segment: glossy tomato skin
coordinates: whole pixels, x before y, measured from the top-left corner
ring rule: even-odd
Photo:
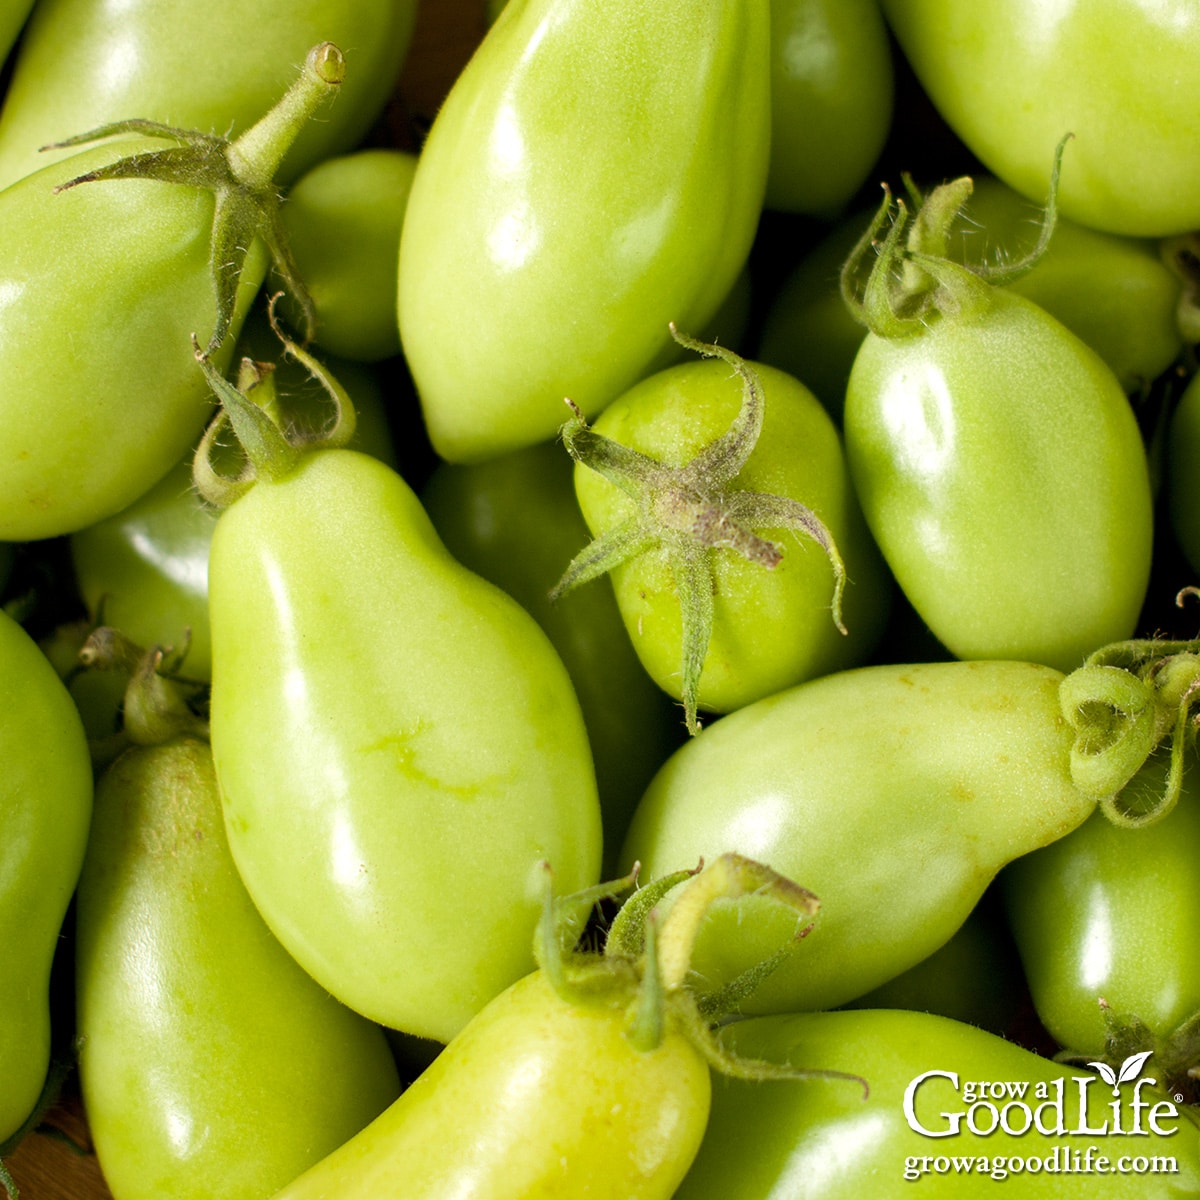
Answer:
[[[761,1013],[832,1008],[863,994],[926,958],[953,936],[1004,863],[1064,835],[1088,817],[1095,803],[1075,788],[1068,772],[1072,732],[1059,711],[1059,673],[1041,665],[1004,662],[953,662],[870,667],[830,675],[787,690],[724,717],[671,756],[652,782],[634,818],[620,861],[641,863],[644,877],[653,878],[675,864],[736,851],[810,887],[822,902],[813,935],[743,1004],[743,1011]],[[784,943],[789,933],[768,902],[753,899],[707,915],[692,964],[702,978],[731,979]]]
[[[860,188],[883,148],[892,121],[893,73],[890,44],[877,0],[771,0],[771,156],[765,204],[768,208],[826,218],[836,216]]]
[[[400,243],[399,328],[435,450],[449,461],[474,461],[551,438],[564,419],[564,395],[590,417],[645,374],[675,357],[667,323],[692,331],[705,328],[745,261],[760,215],[769,148],[769,17],[767,0],[629,0],[598,5],[586,0],[521,0],[508,4],[448,96],[422,152]]]
[[[211,396],[190,347],[193,333],[207,334],[216,319],[209,249],[215,200],[210,192],[174,184],[140,180],[95,181],[55,194],[53,188],[126,152],[162,148],[162,141],[128,139],[83,151],[0,192],[0,223],[7,232],[0,250],[0,294],[14,298],[0,308],[0,482],[0,539],[29,542],[75,531],[124,508],[156,483],[192,446],[211,411]],[[257,244],[247,257],[231,334],[236,332],[265,272],[265,256]],[[227,363],[233,336],[213,360]]]
[[[1190,4],[1150,4],[1135,0],[1010,0],[982,6],[947,0],[882,0],[883,12],[924,88],[950,126],[993,173],[1035,201],[1041,202],[1055,147],[1067,132],[1075,135],[1064,160],[1059,201],[1063,213],[1082,224],[1107,231],[1153,237],[1185,232],[1200,226],[1200,168],[1191,149],[1200,141],[1200,11]]]
[[[212,741],[232,853],[248,889],[270,926],[302,965],[346,1004],[383,1024],[443,1041],[531,965],[531,938],[541,907],[539,862],[552,862],[566,892],[592,885],[599,875],[601,832],[594,774],[582,718],[565,669],[537,624],[513,600],[452,560],[408,486],[391,469],[351,450],[314,452],[280,481],[262,480],[222,514],[212,541],[209,580],[213,654]]]
[[[1011,924],[1039,1017],[1061,1047],[1084,1055],[1103,1056],[1107,1029],[1099,1001],[1105,1000],[1116,1017],[1138,1017],[1154,1038],[1163,1040],[1200,1011],[1200,945],[1194,933],[1200,920],[1200,892],[1193,867],[1200,842],[1200,794],[1191,760],[1183,778],[1183,792],[1170,814],[1145,828],[1121,829],[1100,812],[1059,842],[1012,864],[1002,875]],[[1129,787],[1161,790],[1164,764],[1152,761]]]
[[[835,574],[818,543],[797,531],[762,529],[754,531],[783,546],[783,560],[770,571],[726,548],[712,551],[715,605],[713,629],[699,685],[699,707],[725,713],[809,678],[864,661],[874,647],[887,614],[891,586],[852,490],[838,431],[816,398],[797,379],[766,365],[752,364],[764,388],[763,429],[749,458],[733,482],[734,489],[788,497],[805,505],[821,519],[839,548],[848,576],[843,615],[847,635],[837,631],[831,613]],[[673,366],[644,380],[615,401],[595,423],[595,432],[673,466],[686,464],[731,427],[742,401],[742,384],[725,363],[710,360]],[[680,697],[683,620],[673,572],[664,553],[652,549],[613,569],[612,584],[628,635],[645,669],[665,692]],[[578,464],[574,481],[581,510],[593,534],[599,536],[628,518],[634,510],[629,497],[598,472]]]
[[[448,549],[462,564],[511,594],[544,628],[570,673],[582,709],[595,763],[605,834],[606,878],[616,874],[615,859],[633,810],[652,775],[680,741],[683,731],[674,707],[644,671],[629,642],[610,588],[603,584],[576,590],[552,603],[549,594],[572,557],[588,541],[588,531],[575,499],[571,459],[560,444],[542,444],[477,464],[441,464],[422,491],[422,501]]]
[[[924,1013],[872,1010],[756,1018],[730,1026],[725,1035],[740,1054],[805,1067],[857,1073],[869,1082],[869,1095],[850,1082],[815,1080],[751,1082],[720,1078],[715,1082],[709,1127],[692,1170],[676,1194],[679,1200],[846,1200],[860,1196],[899,1200],[917,1191],[940,1198],[995,1196],[999,1190],[1024,1198],[1192,1196],[1200,1186],[1200,1128],[1182,1105],[1160,1110],[1161,1136],[1154,1135],[1143,1112],[1140,1134],[1086,1136],[1043,1134],[1035,1126],[1018,1136],[1000,1127],[986,1134],[973,1132],[964,1117],[973,1102],[965,1100],[968,1084],[1024,1084],[1028,1109],[1053,1099],[1062,1080],[1064,1128],[1075,1129],[1079,1115],[1079,1077],[1088,1077],[1086,1123],[1093,1130],[1112,1120],[1113,1091],[1091,1072],[1061,1066],[994,1035],[949,1019]],[[915,1080],[930,1071],[947,1072],[917,1084],[911,1104],[917,1125],[940,1134],[952,1127],[948,1114],[961,1120],[959,1135],[935,1138],[912,1129],[905,1116],[905,1095]],[[1178,1170],[1168,1170],[1117,1173],[1118,1159],[1173,1155]],[[1123,1086],[1120,1107],[1123,1129],[1133,1129],[1131,1084]],[[1171,1104],[1169,1095],[1143,1084],[1140,1097],[1149,1104]],[[1109,1173],[1080,1169],[1086,1155],[1092,1162],[1102,1155],[1108,1158]],[[992,1113],[981,1106],[972,1118],[979,1130],[989,1130]],[[1023,1128],[1025,1113],[1015,1106],[1005,1116],[1011,1129]],[[975,1095],[999,1113],[1008,1101]],[[1056,1117],[1048,1107],[1041,1114],[1043,1125],[1054,1130]],[[1151,1060],[1142,1074],[1161,1083]],[[950,1159],[969,1159],[973,1169],[955,1168]],[[1029,1158],[1041,1159],[1036,1169],[1026,1166]]]
[[[383,1031],[338,1004],[295,963],[265,926],[240,881],[229,853],[209,746],[196,738],[179,737],[160,745],[131,748],[107,769],[97,787],[95,816],[77,902],[76,985],[81,1084],[91,1132],[108,1187],[119,1197],[244,1197],[268,1195],[365,1126],[399,1094],[400,1083]]]
[[[872,532],[899,584],[935,635],[959,658],[1026,658],[1070,671],[1097,647],[1132,635],[1148,585],[1153,509],[1145,451],[1131,408],[1113,374],[1094,352],[1035,304],[1000,289],[991,289],[986,304],[972,313],[935,317],[916,334],[887,338],[869,333],[855,360],[847,391],[845,434],[851,474]]]
[[[1179,399],[1168,428],[1167,447],[1167,472],[1168,510],[1172,528],[1179,546],[1193,571],[1200,572],[1200,384],[1194,376]]]
[[[15,621],[0,611],[0,761],[0,817],[5,835],[0,840],[0,944],[4,947],[6,983],[0,1011],[0,1144],[13,1135],[31,1112],[42,1089],[50,1059],[49,975],[61,925],[81,869],[91,816],[93,795],[91,764],[80,718],[66,689],[38,647]]]
[[[38,153],[41,147],[113,122],[138,117],[185,129],[235,136],[255,122],[286,90],[311,46],[331,40],[345,52],[348,72],[337,103],[300,135],[278,177],[286,182],[314,163],[357,144],[382,108],[408,48],[416,13],[416,0],[219,0],[215,3],[180,3],[164,6],[153,0],[134,0],[116,5],[77,0],[39,2],[25,34],[0,119],[0,188],[27,175],[61,152]]]
[[[653,1051],[637,1051],[626,1036],[627,1009],[602,997],[589,1003],[562,1000],[539,971],[518,981],[478,1015],[389,1110],[350,1142],[279,1193],[275,1200],[311,1200],[336,1194],[344,1200],[391,1195],[421,1200],[464,1194],[479,1200],[565,1200],[584,1195],[601,1200],[668,1200],[694,1156],[705,1127],[711,1088],[708,1064],[679,1032],[669,1027],[661,1045]]]

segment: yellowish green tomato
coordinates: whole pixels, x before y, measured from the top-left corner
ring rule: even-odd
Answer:
[[[50,971],[62,924],[80,872],[91,818],[93,795],[91,763],[79,714],[58,675],[24,629],[0,610],[0,826],[0,944],[4,949],[5,982],[0,1010],[0,1145],[17,1132],[36,1104],[49,1068],[51,1037],[48,993]]]
[[[401,1086],[383,1031],[339,1004],[298,966],[269,931],[248,897],[230,857],[209,746],[198,738],[184,736],[128,750],[107,769],[97,787],[95,819],[79,888],[75,971],[80,1080],[91,1134],[107,1186],[118,1200],[201,1197],[243,1200],[266,1196],[356,1133],[396,1098]]]
[[[589,417],[676,352],[667,332],[671,320],[690,332],[706,328],[747,257],[761,208],[769,148],[769,8],[767,0],[511,0],[455,84],[423,148],[408,208],[400,249],[399,326],[435,451],[450,461],[477,460],[551,438],[562,421],[564,395]]]
[[[397,264],[401,230],[417,159],[414,155],[397,150],[371,149],[323,161],[303,175],[289,191],[282,213],[296,267],[312,298],[316,311],[315,342],[336,356],[371,363],[401,352],[396,320]]]
[[[0,6],[0,65],[2,65],[14,43],[33,5],[33,0],[5,0]]]

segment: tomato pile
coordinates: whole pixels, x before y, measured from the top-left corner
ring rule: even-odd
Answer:
[[[0,316],[0,935],[8,982],[0,1002],[0,1185],[28,1196],[44,1131],[82,1111],[93,1197],[760,1198],[981,1192],[1000,1179],[1019,1195],[1200,1195],[1200,808],[1194,747],[1200,679],[1200,315],[1200,3],[921,0],[318,0],[170,6],[27,0],[0,10]],[[478,31],[451,69],[430,50],[436,28]],[[439,78],[423,115],[412,80]]]

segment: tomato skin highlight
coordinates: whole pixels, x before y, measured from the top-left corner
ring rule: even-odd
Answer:
[[[50,1060],[49,976],[60,930],[81,869],[92,812],[93,792],[91,764],[81,720],[71,697],[50,664],[22,627],[0,610],[0,799],[0,944],[4,949],[6,984],[0,1006],[0,1145],[18,1131],[39,1098]]]
[[[353,450],[312,453],[285,479],[260,481],[220,517],[213,539],[208,577],[213,653],[212,740],[233,858],[263,916],[294,956],[340,1000],[382,1024],[443,1041],[531,965],[530,939],[540,911],[538,863],[553,860],[564,888],[577,889],[597,881],[601,850],[600,817],[586,732],[564,667],[534,621],[508,597],[451,559],[407,485],[392,470]]]
[[[856,356],[847,391],[845,433],[850,470],[870,528],[903,591],[934,633],[956,657],[1035,660],[1068,671],[1101,646],[1132,635],[1147,590],[1152,538],[1152,505],[1146,454],[1131,408],[1113,374],[1092,350],[1036,305],[1002,289],[991,289],[981,312],[934,317],[916,334],[888,338],[869,333]]]
[[[697,1150],[708,1114],[711,1087],[708,1063],[679,1032],[670,1028],[657,1050],[637,1051],[626,1037],[627,1006],[601,1000],[586,1004],[561,999],[539,971],[514,984],[478,1015],[388,1111],[338,1151],[277,1194],[275,1200],[401,1196],[413,1200],[469,1194],[474,1200],[568,1200],[583,1195],[601,1200],[669,1200]]]

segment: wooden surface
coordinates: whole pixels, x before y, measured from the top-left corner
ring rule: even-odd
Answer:
[[[372,140],[416,150],[423,131],[427,129],[448,89],[485,31],[484,0],[420,0],[418,19],[409,56],[392,105]],[[28,1135],[5,1161],[23,1200],[112,1200],[90,1144],[75,1074],[69,1076],[59,1102],[48,1113],[42,1130]]]

